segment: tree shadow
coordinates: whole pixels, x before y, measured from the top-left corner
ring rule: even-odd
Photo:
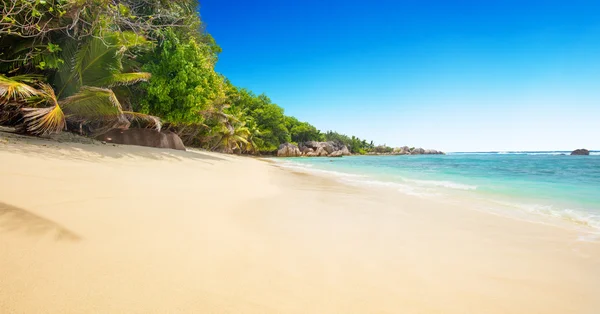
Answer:
[[[17,134],[0,130],[0,147],[10,151],[24,153],[28,155],[36,155],[45,157],[85,161],[96,161],[111,158],[117,159],[131,157],[140,157],[145,159],[181,161],[184,160],[195,160],[211,164],[211,161],[226,161],[227,159],[213,156],[195,150],[183,151],[130,145],[102,144],[102,142],[79,136],[67,136],[68,140],[64,140],[64,137],[54,138],[44,138]]]
[[[35,214],[25,209],[1,202],[0,203],[0,231],[13,232],[20,232],[35,236],[52,235],[56,241],[70,241],[72,242],[81,240],[80,236],[59,224],[53,221]]]

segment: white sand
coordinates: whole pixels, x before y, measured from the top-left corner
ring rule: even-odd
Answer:
[[[578,241],[576,232],[508,219],[455,206],[384,191],[375,192],[304,174],[296,174],[260,160],[209,153],[168,151],[141,147],[63,143],[0,134],[0,313],[479,313],[600,313],[600,244]]]

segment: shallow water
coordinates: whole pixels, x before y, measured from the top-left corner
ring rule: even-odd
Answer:
[[[517,213],[530,213],[546,218],[557,218],[600,232],[600,152],[595,151],[589,156],[569,156],[567,152],[453,153],[445,155],[391,156],[355,156],[339,158],[290,158],[278,159],[284,166],[314,171],[333,176],[348,183],[395,189],[402,193],[425,197],[463,197],[486,202],[480,209],[489,210],[500,209]]]

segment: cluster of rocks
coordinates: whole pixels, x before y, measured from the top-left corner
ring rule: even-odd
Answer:
[[[397,155],[413,155],[436,154],[434,155],[440,154],[444,154],[444,152],[435,150],[434,149],[412,148],[407,147],[409,146],[404,146],[399,148],[395,148],[392,153],[392,154]]]
[[[277,152],[277,157],[303,157],[301,156],[310,157],[339,157],[351,155],[351,153],[347,146],[333,141],[325,142],[308,141],[300,144],[299,146],[289,143],[285,143],[280,145]]]
[[[407,146],[402,146],[404,147],[395,148],[391,151],[385,152],[379,152],[375,151],[373,152],[369,152],[368,155],[431,155],[429,154],[436,155],[442,155],[446,153],[432,149],[414,148],[415,147],[410,148]]]
[[[290,143],[285,143],[280,145],[277,152],[277,157],[339,157],[351,155],[351,153],[347,146],[340,143],[331,141],[325,142],[308,141],[308,142],[301,143],[297,146]],[[436,154],[444,154],[443,152],[431,149],[415,148],[405,147],[396,148],[391,151],[385,152],[370,152],[369,155],[413,155]]]

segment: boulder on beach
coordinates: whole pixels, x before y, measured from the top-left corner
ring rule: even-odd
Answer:
[[[329,154],[324,147],[318,147],[315,152],[316,156],[325,157],[323,156],[328,156]]]
[[[343,156],[343,152],[340,150],[336,150],[338,151],[335,151],[329,154],[328,157],[341,157]]]
[[[577,149],[573,151],[572,151],[570,155],[588,155],[590,154],[589,150],[585,149]]]
[[[113,129],[96,137],[96,139],[107,143],[144,146],[159,148],[166,148],[180,150],[186,150],[181,138],[173,132],[165,131],[160,132],[154,129],[130,128],[132,129]]]
[[[285,143],[280,145],[277,152],[277,156],[280,157],[298,157],[302,155],[302,153],[299,148],[295,145],[290,143]]]
[[[351,154],[351,153],[347,146],[343,145],[341,149],[338,151],[340,151],[342,156],[350,156]]]
[[[305,155],[310,153],[314,153],[314,149],[309,147],[304,146],[300,146],[299,148],[301,152],[301,153]]]

